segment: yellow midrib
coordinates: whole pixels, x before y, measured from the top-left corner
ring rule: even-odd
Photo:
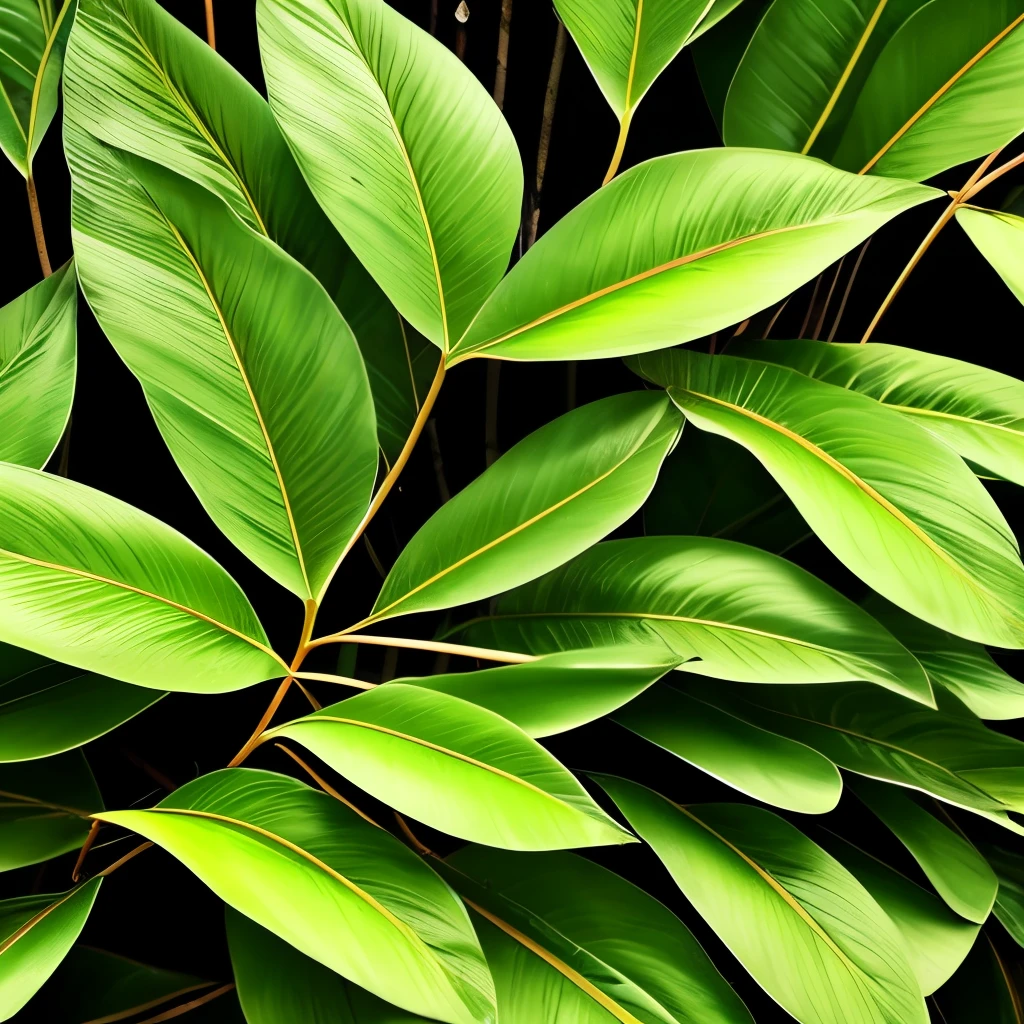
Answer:
[[[644,0],[637,0],[634,25],[634,34],[627,75],[624,105],[624,117],[628,117],[630,112],[632,92],[635,76],[643,14],[643,6]]]
[[[880,403],[901,413],[913,416],[932,417],[966,424],[977,428],[994,430],[1003,432],[1019,438],[1024,438],[1024,429],[1011,427],[989,421],[980,420],[969,417],[937,410],[907,406],[892,403],[879,399]]]
[[[46,906],[21,926],[12,934],[0,944],[0,956],[7,952],[17,941],[27,934],[38,924],[61,905],[76,895],[81,891],[82,886],[78,886],[67,893],[60,899]]]
[[[24,134],[26,145],[26,165],[31,166],[32,155],[31,151],[35,133],[35,126],[42,83],[47,65],[58,33],[69,8],[74,0],[65,0],[54,24],[47,32],[47,37],[33,85],[33,90],[31,98],[28,131]],[[41,7],[45,0],[40,0]]]

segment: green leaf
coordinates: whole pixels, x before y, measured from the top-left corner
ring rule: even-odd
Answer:
[[[898,930],[853,874],[787,822],[762,808],[736,804],[710,804],[682,807],[643,787],[622,779],[600,776],[598,780],[641,836],[651,845],[689,901],[767,993],[802,1024],[855,1024],[928,1024],[927,1012]]]
[[[288,667],[270,650],[264,630],[240,588],[217,563],[176,531],[134,507],[78,483],[25,468],[0,464],[0,640],[82,669],[156,689],[213,692],[231,691],[284,673]]]
[[[1024,718],[1024,686],[998,666],[983,646],[938,629],[903,611],[877,595],[873,595],[862,603],[864,608],[888,629],[918,658],[933,684],[937,684],[952,692],[978,717],[991,720]]]
[[[369,504],[378,462],[372,397],[359,351],[350,329],[318,282],[274,243],[249,229],[214,195],[172,172],[116,151],[73,129],[65,139],[74,178],[73,235],[83,289],[107,336],[141,382],[156,422],[179,467],[218,526],[258,566],[302,599],[320,601],[337,563]]]
[[[774,555],[730,541],[690,537],[646,537],[605,542],[587,551],[559,569],[498,599],[494,616],[469,623],[468,637],[477,644],[538,654],[592,646],[662,643],[683,658],[696,658],[679,666],[685,672],[739,681],[777,683],[869,680],[926,703],[933,701],[927,677],[915,658],[862,609],[799,567]]]
[[[494,291],[454,350],[450,365],[474,355],[517,360],[549,360],[597,358],[648,351],[695,339],[737,322],[791,293],[900,213],[939,194],[924,186],[850,175],[811,159],[784,153],[736,149],[712,149],[663,156],[635,166],[592,195],[544,234]]]
[[[451,51],[380,0],[258,0],[257,18],[270,102],[313,193],[355,253],[403,316],[446,354],[504,273],[519,225],[524,177],[517,145],[497,106],[473,75]]]
[[[987,475],[996,476],[1024,485],[1024,383],[987,368],[943,356],[885,344],[844,344],[809,341],[761,341],[730,347],[731,354],[782,364],[816,379],[867,395],[924,426]]]
[[[30,177],[33,159],[57,108],[60,78],[63,55],[74,16],[75,0],[5,0],[0,16],[0,36],[4,40],[0,52],[0,147],[23,176]]]
[[[929,995],[949,979],[967,956],[979,933],[980,927],[958,916],[933,894],[905,877],[891,867],[831,833],[822,830],[815,840],[850,871],[867,890],[895,925],[903,938],[907,957],[925,995]]]
[[[908,850],[941,897],[960,916],[980,925],[987,919],[992,909],[998,883],[994,872],[976,848],[963,836],[949,827],[914,801],[910,796],[889,785],[875,781],[857,780],[853,785],[854,791]]]
[[[493,990],[485,963],[464,908],[449,888],[407,847],[336,800],[290,778],[265,771],[226,768],[189,782],[149,810],[107,812],[96,817],[136,831],[167,849],[227,903],[320,963],[405,1009],[454,1024],[493,1024]]]
[[[763,802],[803,813],[818,814],[833,810],[843,790],[839,770],[826,758],[808,746],[759,728],[694,696],[670,687],[657,687],[645,693],[615,715],[614,720],[636,734],[663,748],[728,785]]]
[[[686,927],[660,902],[609,870],[574,854],[560,852],[524,856],[470,845],[447,858],[445,874],[489,923],[480,930],[498,988],[499,1021],[509,1024],[536,1024],[541,1021],[579,1021],[583,1024],[607,1024],[612,1021],[651,1024],[751,1024],[750,1015]],[[573,1007],[580,1016],[562,1015],[562,1007]]]
[[[1023,835],[1024,831],[1004,813],[1023,808],[1024,744],[987,728],[950,694],[938,693],[938,712],[866,685],[791,687],[746,686],[724,689],[705,686],[698,691],[701,698],[764,728],[807,744],[842,768],[872,778],[923,791],[943,801],[970,810]]]
[[[381,446],[390,462],[395,459],[407,435],[436,366],[436,352],[414,331],[405,329],[395,310],[342,240],[309,191],[266,101],[214,50],[152,0],[81,0],[68,52],[65,91],[67,120],[82,131],[116,148],[156,162],[196,182],[223,199],[246,224],[276,242],[315,275],[336,302],[359,341],[373,390]]]
[[[1024,1017],[1024,1010],[1011,973],[1011,965],[1004,964],[989,936],[984,933],[953,978],[932,996],[945,1024],[973,1024],[982,1019],[988,1024],[1020,1024]]]
[[[0,309],[0,461],[41,468],[46,464],[59,442],[69,417],[75,384],[77,347],[76,341],[77,291],[73,266],[70,262],[49,277]]]
[[[430,1024],[426,1018],[400,1010],[353,984],[278,938],[271,932],[229,907],[226,911],[227,936],[239,998],[248,1024],[382,1024]]]
[[[492,712],[450,695],[400,683],[389,683],[264,733],[264,741],[284,737],[301,743],[337,771],[388,805],[450,835],[494,846],[520,850],[546,850],[634,842],[633,837],[598,808],[575,778],[548,752],[516,726]]]
[[[370,616],[362,625],[400,615],[470,603],[535,578],[594,544],[634,515],[650,492],[662,462],[678,437],[682,418],[660,395],[632,391],[574,409],[520,441],[471,484],[434,514],[402,551],[384,583]]]
[[[0,872],[46,861],[82,846],[89,831],[89,815],[104,808],[102,799],[86,760],[80,750],[33,762],[0,765]]]
[[[20,897],[0,902],[0,1020],[8,1020],[23,1007],[54,971],[75,942],[86,922],[102,879],[97,877],[66,893]]]
[[[600,718],[630,701],[679,664],[679,657],[656,646],[650,649],[622,646],[555,653],[532,661],[476,671],[401,679],[395,681],[452,695],[492,711],[516,725],[528,735],[537,738],[561,733]]]
[[[5,644],[0,644],[0,763],[41,758],[71,750],[108,732],[158,702],[165,695],[152,689],[131,685],[80,670]]]
[[[993,913],[1009,934],[1020,946],[1024,947],[1024,861],[1019,854],[988,843],[978,843],[979,848],[996,874],[998,881],[998,889],[993,909]]]
[[[717,435],[691,429],[665,461],[654,489],[644,506],[644,522],[646,535],[700,535],[734,540],[782,554],[810,535],[807,525],[771,476],[747,450]]]
[[[815,533],[849,569],[894,603],[929,622],[965,638],[1007,647],[1024,647],[1024,572],[1015,538],[989,494],[953,451],[927,430],[866,397],[763,361],[677,350],[630,361],[641,374],[668,387],[670,396],[694,425],[729,438],[751,450],[784,489]]]
[[[1021,267],[1024,256],[1024,218],[1008,212],[993,211],[971,206],[961,206],[956,213],[956,218],[973,242],[1018,299],[1024,303],[1024,272]],[[1020,475],[1024,475],[1018,467],[1018,477],[1014,482],[1021,483]],[[1019,432],[1020,424],[1018,419],[1013,425]]]

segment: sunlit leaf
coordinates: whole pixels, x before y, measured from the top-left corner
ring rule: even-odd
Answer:
[[[1024,217],[1007,212],[987,210],[969,206],[961,206],[956,212],[956,219],[980,251],[1019,300],[1024,303],[1024,271],[1021,264],[1024,259]],[[1024,472],[1019,469],[1015,482],[1021,483]],[[1019,419],[1015,417],[1012,427],[1021,430]]]

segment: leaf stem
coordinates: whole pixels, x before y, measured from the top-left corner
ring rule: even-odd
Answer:
[[[78,882],[84,862],[96,839],[102,824],[101,820],[93,820],[90,826],[90,829],[81,849],[73,869],[71,876],[73,882]]]
[[[235,982],[226,983],[187,1002],[140,1021],[139,1024],[159,1024],[185,1014],[196,1008],[206,1004],[235,989]]]
[[[310,642],[307,647],[312,648],[331,643],[356,643],[430,651],[513,664],[530,662],[536,660],[536,656],[513,652],[481,648],[438,641],[351,633],[343,632],[319,638]]]
[[[52,273],[41,217],[36,186],[33,176],[30,172],[26,179],[27,196],[34,235],[39,261],[44,278],[48,278]]]
[[[616,175],[623,155],[632,117],[632,110],[627,108],[620,123],[620,129],[615,149],[613,153],[609,167],[602,182],[602,186],[607,185]]]
[[[214,16],[213,0],[205,0],[205,12],[207,40],[211,49],[216,50],[216,42]]]
[[[841,301],[827,339],[828,342],[832,342],[837,332],[856,278],[873,236],[871,236],[862,245],[845,287]]]
[[[133,849],[93,877],[105,877],[111,874],[139,854],[155,845],[152,841],[146,841]]]
[[[326,782],[318,773],[299,756],[290,749],[279,742],[275,742],[274,746],[295,761],[326,793],[346,806],[370,824],[380,828],[380,825]]]
[[[563,23],[559,20],[557,26],[552,60],[546,89],[537,154],[534,189],[529,198],[529,214],[524,247],[528,250],[536,240],[539,224],[542,190],[550,147],[551,135],[567,41],[567,33]]]
[[[507,71],[510,28],[512,13],[513,0],[502,0],[501,6],[496,64],[496,70],[493,97],[499,110],[503,110]]]

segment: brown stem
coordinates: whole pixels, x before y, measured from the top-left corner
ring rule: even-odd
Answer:
[[[280,743],[275,742],[274,746],[295,761],[326,793],[346,806],[369,823],[377,827],[381,827],[372,818],[343,796],[331,786],[309,765],[298,755],[289,748]]]
[[[837,332],[856,278],[865,255],[872,240],[870,236],[862,245],[846,285],[839,307],[828,336],[827,341],[832,342]]]
[[[329,643],[358,643],[382,646],[397,647],[459,655],[506,663],[523,663],[535,660],[535,656],[505,651],[494,650],[443,642],[350,633],[341,633],[326,636],[310,642],[309,649]]]
[[[823,304],[820,305],[820,312],[813,329],[811,336],[813,340],[819,340],[827,312],[832,300],[836,285],[840,276],[845,259],[844,255],[838,262]]]
[[[410,844],[420,855],[433,857],[436,859],[441,859],[437,854],[418,839],[402,815],[397,811],[393,810],[393,814],[399,827],[403,834]]]
[[[507,72],[510,27],[513,0],[502,0],[501,9],[497,53],[495,81],[493,95],[494,100],[500,111],[503,109]]]
[[[79,853],[71,875],[73,882],[78,882],[84,862],[98,835],[102,822],[98,820],[94,820],[91,824],[88,834]]]
[[[133,849],[103,870],[98,873],[95,877],[105,877],[111,874],[138,855],[154,845],[152,841],[146,841]]]
[[[206,31],[208,43],[211,49],[216,50],[215,28],[214,19],[213,0],[205,0]]]
[[[805,315],[798,334],[798,338],[804,338],[811,318],[819,291],[823,275],[819,274],[815,281],[814,287],[812,293]]]
[[[559,20],[557,27],[553,54],[545,96],[538,148],[534,188],[529,201],[529,217],[526,231],[525,246],[527,250],[535,243],[537,235],[540,215],[541,196],[548,157],[553,123],[566,47],[567,33],[563,24]]]
[[[437,32],[438,10],[438,0],[431,0],[430,11],[429,31],[431,35],[436,37]]]
[[[172,793],[179,786],[165,774],[156,769],[131,750],[122,748],[122,753],[127,759],[161,787]]]
[[[497,441],[498,421],[498,405],[501,361],[490,358],[487,362],[486,383],[485,428],[485,464],[488,468],[496,461],[500,454]]]
[[[31,219],[39,261],[44,278],[49,277],[52,273],[40,212],[36,187],[33,176],[29,174],[26,180],[27,193]]]
[[[769,320],[761,337],[761,341],[767,339],[776,322],[788,304],[791,296],[787,296],[779,305]]]
[[[211,991],[171,1009],[140,1021],[139,1024],[159,1024],[179,1016],[208,1003],[234,989],[235,983],[226,983]]]

